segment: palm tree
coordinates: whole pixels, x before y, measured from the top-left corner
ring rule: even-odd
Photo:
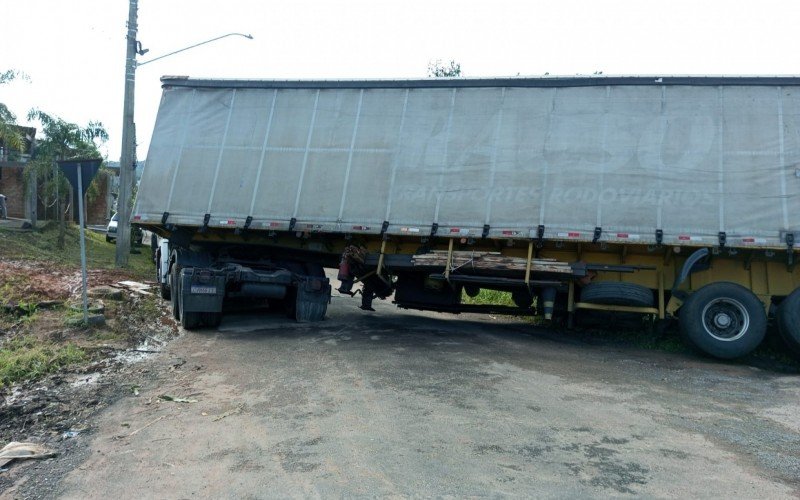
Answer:
[[[65,210],[63,206],[65,195],[69,193],[69,187],[66,179],[55,166],[55,161],[77,158],[96,158],[100,155],[94,140],[106,141],[109,137],[101,122],[90,122],[85,128],[34,108],[27,115],[29,121],[37,120],[42,126],[42,132],[43,138],[37,142],[34,159],[27,166],[36,173],[36,178],[45,184],[45,196],[53,196],[57,208],[59,220],[59,235],[58,242],[59,248],[63,248],[65,231]]]

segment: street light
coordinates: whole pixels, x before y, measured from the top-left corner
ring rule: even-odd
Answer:
[[[253,39],[252,35],[239,33],[228,33],[163,55],[137,64],[136,55],[143,55],[150,50],[142,48],[141,43],[137,41],[138,0],[129,0],[129,15],[127,29],[127,39],[122,137],[122,148],[120,162],[120,180],[119,197],[117,203],[118,223],[117,242],[115,263],[117,267],[127,267],[130,250],[130,205],[135,169],[135,139],[134,106],[135,75],[136,67],[230,36],[239,36],[249,39]]]
[[[235,33],[229,33],[215,38],[200,42],[190,46],[171,52],[137,64],[137,67],[156,61],[181,52],[206,44],[210,43],[223,38],[231,36],[240,36],[252,40],[253,36],[249,34]],[[145,49],[144,52],[140,52],[140,55],[142,55],[149,50]]]

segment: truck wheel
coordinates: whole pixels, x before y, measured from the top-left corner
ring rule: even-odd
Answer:
[[[182,281],[180,278],[183,268],[180,266],[174,265],[173,270],[177,270],[177,276],[174,281],[177,285],[172,296],[177,295],[178,310],[179,320],[182,327],[187,330],[191,330],[197,328],[201,323],[201,312],[188,312],[184,310],[184,302],[183,304],[184,295],[182,287]]]
[[[711,356],[722,359],[730,359],[743,356],[754,350],[762,341],[766,333],[767,319],[763,304],[751,291],[737,284],[728,282],[720,282],[707,285],[690,295],[679,311],[680,329],[682,337],[691,346]]]
[[[782,301],[776,313],[776,319],[779,335],[795,356],[800,357],[800,288],[798,288]]]
[[[587,285],[581,289],[580,300],[582,302],[605,305],[613,305],[647,307],[653,307],[654,303],[654,299],[653,292],[648,288],[637,284],[621,282],[596,282]]]
[[[161,262],[160,258],[158,258],[157,263],[157,281],[159,284],[159,290],[161,298],[165,300],[171,300],[170,291],[169,287],[162,277]]]
[[[182,311],[181,316],[180,322],[182,327],[187,330],[191,330],[196,328],[200,325],[201,321],[201,313],[197,312],[188,312]]]
[[[318,322],[324,320],[327,309],[327,303],[323,303],[304,301],[297,304],[295,310],[295,319],[299,322]]]
[[[181,268],[176,262],[172,267],[170,275],[171,289],[170,295],[173,317],[176,320],[180,320],[180,304],[178,298],[181,292],[179,284],[179,279]]]

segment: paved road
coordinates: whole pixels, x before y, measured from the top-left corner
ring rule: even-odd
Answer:
[[[69,498],[192,497],[255,498],[274,497],[498,495],[549,497],[645,496],[650,497],[796,497],[800,491],[800,387],[797,377],[668,353],[587,345],[529,325],[486,318],[441,316],[395,310],[393,306],[378,304],[378,314],[368,315],[355,308],[357,301],[336,296],[323,325],[292,324],[277,316],[228,316],[218,331],[187,332],[150,363],[159,376],[141,389],[139,397],[127,396],[99,415],[86,460],[63,479],[59,495]],[[158,401],[161,394],[197,399],[196,404]]]

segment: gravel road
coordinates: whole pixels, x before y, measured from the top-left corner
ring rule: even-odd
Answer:
[[[72,456],[70,468],[50,494],[66,498],[263,498],[267,497],[442,496],[605,497],[609,496],[790,498],[800,496],[800,385],[797,376],[707,360],[694,356],[607,345],[598,346],[520,322],[473,316],[444,316],[398,310],[388,304],[376,303],[378,314],[367,314],[355,308],[358,301],[336,296],[323,324],[294,324],[277,315],[229,315],[219,329],[186,333],[147,363],[154,376],[142,383],[139,396],[124,396],[97,416],[81,450]],[[185,398],[196,402],[163,401],[161,395]]]

